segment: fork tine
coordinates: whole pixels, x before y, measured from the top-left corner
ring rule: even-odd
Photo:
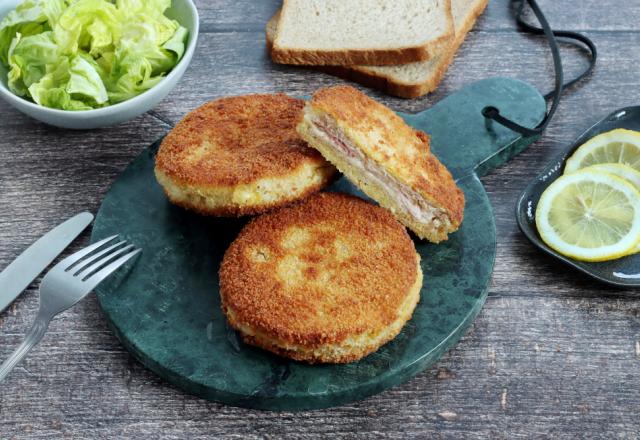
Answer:
[[[113,235],[91,245],[67,257],[55,266],[57,267],[61,267],[66,270],[84,257],[102,246],[107,243],[119,236],[117,235]]]
[[[137,249],[127,254],[122,256],[101,269],[85,278],[83,280],[90,284],[92,289],[132,258],[137,255],[143,250]]]
[[[82,272],[84,274],[80,276],[82,276],[83,280],[92,275],[92,274],[108,264],[109,262],[114,260],[121,255],[131,250],[135,246],[129,245],[122,248],[118,249],[105,255],[100,258],[95,259],[95,261],[90,264],[84,265],[82,269],[77,271],[74,276]]]
[[[95,261],[102,260],[104,261],[102,257],[107,255],[111,258],[113,258],[126,250],[132,249],[133,245],[124,246],[126,243],[126,241],[121,241],[100,251],[92,255],[88,258],[79,262],[73,269],[75,272],[72,274],[75,276],[86,270],[87,268],[91,268],[92,265]],[[116,248],[119,251],[113,252]]]

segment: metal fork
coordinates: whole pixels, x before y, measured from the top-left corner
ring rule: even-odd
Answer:
[[[89,293],[101,282],[141,251],[132,245],[126,245],[126,241],[122,241],[102,249],[106,245],[116,239],[117,234],[100,241],[73,254],[55,265],[43,278],[39,289],[40,299],[39,311],[33,325],[25,337],[24,341],[0,367],[0,383],[9,373],[43,337],[52,319],[58,314],[72,307]]]

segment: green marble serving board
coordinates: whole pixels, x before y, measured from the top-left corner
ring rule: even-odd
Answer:
[[[345,365],[312,365],[291,361],[243,344],[234,332],[228,328],[220,309],[217,272],[223,253],[247,220],[206,218],[171,205],[154,179],[153,167],[159,141],[144,150],[117,179],[106,196],[96,218],[92,236],[92,242],[117,233],[143,249],[143,254],[129,271],[120,271],[96,290],[103,311],[111,327],[124,346],[141,362],[164,379],[188,393],[232,405],[273,410],[298,410],[334,406],[363,398],[403,382],[430,366],[458,341],[479,312],[485,300],[492,273],[496,249],[496,238],[493,212],[479,176],[508,160],[533,142],[497,125],[485,122],[480,110],[489,104],[499,108],[503,114],[526,126],[534,126],[545,116],[545,101],[532,86],[512,79],[493,78],[471,84],[420,114],[400,114],[408,123],[431,134],[433,151],[453,173],[466,196],[465,219],[461,228],[446,242],[436,245],[415,239],[416,247],[422,257],[424,280],[420,302],[413,316],[397,338],[361,361]],[[330,189],[363,195],[343,178]]]

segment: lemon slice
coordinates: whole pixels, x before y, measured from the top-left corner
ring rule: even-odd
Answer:
[[[599,164],[590,166],[583,170],[589,170],[602,172],[609,173],[628,181],[628,182],[632,183],[635,188],[640,192],[640,172],[627,165],[616,163],[607,163],[603,164]]]
[[[596,136],[580,146],[566,162],[565,173],[570,173],[592,165],[608,163],[618,163],[627,165],[639,171],[640,171],[640,132],[623,129],[616,129]]]
[[[627,181],[608,173],[586,169],[575,173],[561,176],[547,188],[540,198],[536,210],[536,224],[541,237],[546,244],[561,254],[583,261],[603,261],[618,258],[633,253],[640,239],[640,193]]]
[[[583,169],[584,170],[591,170],[609,173],[626,180],[633,184],[636,189],[640,192],[640,171],[636,171],[636,170],[627,165],[608,163],[606,164],[601,164],[593,165]],[[633,253],[637,253],[640,252],[640,241],[634,249]]]

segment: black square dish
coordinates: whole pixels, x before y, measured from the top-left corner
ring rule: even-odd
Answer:
[[[640,253],[614,260],[602,262],[587,262],[579,261],[563,256],[546,245],[539,236],[535,222],[535,213],[538,201],[545,189],[563,173],[565,162],[574,152],[577,148],[596,135],[618,128],[623,128],[640,131],[640,106],[623,108],[615,111],[586,131],[574,142],[572,146],[550,163],[528,186],[519,198],[516,207],[516,216],[519,227],[526,237],[537,247],[567,264],[605,283],[621,287],[640,287]]]

